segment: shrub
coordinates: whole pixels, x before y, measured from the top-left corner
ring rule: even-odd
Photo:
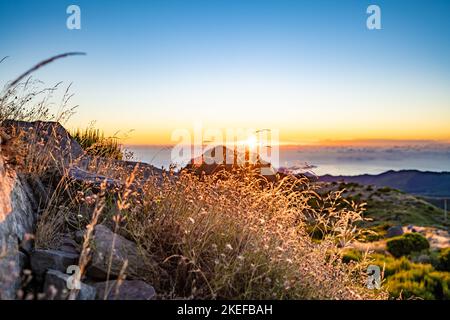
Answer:
[[[416,264],[415,267],[410,270],[402,271],[394,275],[387,280],[387,287],[390,293],[391,297],[395,298],[399,297],[406,298],[438,299],[450,299],[450,277],[449,273],[433,271],[431,265],[426,265]]]
[[[383,193],[388,193],[392,191],[393,191],[393,189],[389,187],[381,187],[383,188],[379,188],[378,191],[378,192]]]
[[[371,256],[375,259],[374,263],[384,269],[384,273],[385,277],[391,276],[401,271],[408,270],[414,268],[414,264],[409,261],[406,257],[402,257],[398,259],[394,258],[394,257],[381,254],[374,254]]]
[[[387,241],[387,249],[393,256],[398,257],[410,254],[412,252],[420,251],[429,248],[429,244],[427,239],[419,233],[408,233],[401,236],[396,237],[392,238]]]
[[[436,269],[440,270],[441,271],[445,271],[450,272],[450,248],[446,248],[441,250],[438,256],[438,263]]]

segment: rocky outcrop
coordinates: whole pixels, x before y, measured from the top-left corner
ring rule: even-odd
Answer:
[[[3,158],[4,154],[9,155],[8,150],[13,151],[13,143],[0,152],[0,299],[15,299],[22,284],[22,276],[30,273],[23,273],[24,266],[31,268],[34,285],[33,289],[45,294],[46,299],[68,299],[68,286],[69,274],[66,274],[67,268],[78,263],[83,233],[68,231],[54,250],[33,249],[33,236],[38,218],[38,210],[51,196],[54,189],[53,180],[59,181],[62,175],[76,181],[74,185],[87,184],[95,188],[106,180],[107,192],[116,192],[124,186],[124,181],[132,172],[135,178],[132,186],[126,186],[138,191],[142,182],[151,177],[157,176],[160,180],[163,172],[148,164],[91,157],[85,154],[81,147],[59,123],[44,122],[3,121],[0,139],[7,138],[13,140],[18,136],[23,140],[33,146],[42,146],[43,154],[48,154],[57,170],[51,170],[51,181],[29,178],[18,173],[20,161],[12,162],[8,160],[8,169],[6,169]],[[100,295],[105,297],[106,286],[94,282],[117,278],[122,274],[131,280],[118,283],[112,281],[114,297],[107,292],[106,299],[151,299],[156,295],[153,287],[135,278],[149,261],[139,250],[135,243],[112,231],[103,225],[97,225],[90,243],[91,256],[86,275],[75,299],[94,299],[97,294],[93,284],[99,288]],[[54,180],[52,175],[53,171],[57,172]]]
[[[20,251],[25,252],[31,248],[30,238],[34,231],[34,227],[37,217],[34,196],[26,180],[15,172],[5,168],[2,156],[0,154],[0,271],[0,299],[14,299],[21,282],[21,271],[26,255]]]

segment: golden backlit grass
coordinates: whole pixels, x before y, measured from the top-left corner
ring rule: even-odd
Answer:
[[[51,203],[46,216],[40,220],[37,232],[37,242],[40,243],[41,231],[46,230],[62,215],[67,222],[58,232],[78,229],[92,230],[95,223],[104,223],[136,243],[142,254],[142,260],[146,267],[136,276],[155,286],[160,299],[184,298],[195,299],[359,299],[386,298],[385,293],[365,289],[367,260],[346,264],[341,259],[343,249],[359,234],[353,223],[361,219],[361,209],[354,204],[342,202],[339,193],[320,198],[306,180],[288,176],[275,183],[261,183],[261,177],[253,172],[243,170],[235,173],[220,172],[210,176],[198,176],[188,172],[172,173],[152,177],[137,189],[133,182],[133,172],[123,176],[126,180],[123,188],[115,190],[113,197],[106,189],[96,194],[87,186],[65,191],[73,194],[73,201],[62,206],[58,201]],[[327,226],[321,241],[314,240],[307,231],[313,225]],[[88,257],[90,239],[85,240],[83,256]]]

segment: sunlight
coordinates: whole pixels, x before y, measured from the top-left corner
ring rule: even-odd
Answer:
[[[256,137],[257,136],[251,135],[245,142],[245,143],[249,148],[253,150],[257,147],[258,141]]]

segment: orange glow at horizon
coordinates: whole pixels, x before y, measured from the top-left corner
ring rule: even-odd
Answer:
[[[233,129],[240,128],[245,129],[252,128],[256,130],[263,128],[279,129],[279,145],[334,145],[374,143],[382,144],[389,141],[416,141],[428,140],[450,142],[450,128],[445,117],[428,121],[408,120],[398,121],[387,117],[383,120],[377,119],[367,119],[363,122],[353,119],[323,119],[317,122],[306,119],[296,119],[292,117],[287,117],[283,120],[276,118],[270,122],[266,121],[262,122],[252,121],[245,122],[241,120],[234,123],[230,121],[209,121],[202,124],[203,130],[210,129],[217,129],[225,132],[228,128]],[[105,132],[105,136],[119,136],[121,144],[130,145],[176,145],[178,141],[171,141],[172,133],[178,129],[183,128],[193,134],[193,122],[188,120],[175,119],[165,122],[144,124],[137,119],[126,119],[129,121],[119,122],[96,123],[95,127]],[[68,129],[83,128],[87,127],[81,122],[71,124]],[[194,143],[194,137],[191,142]]]

